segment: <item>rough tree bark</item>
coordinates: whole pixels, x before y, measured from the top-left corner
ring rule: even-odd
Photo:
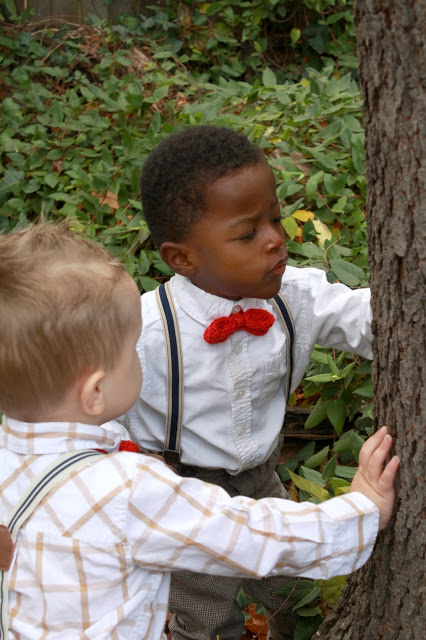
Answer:
[[[375,424],[389,424],[396,441],[396,451],[401,459],[398,495],[393,522],[380,536],[372,557],[367,565],[350,579],[338,606],[322,625],[314,638],[324,640],[424,640],[426,627],[422,593],[425,579],[424,448],[426,361],[425,337],[426,177],[426,58],[425,54],[426,0],[355,0],[359,70],[364,106],[368,184],[367,213],[375,342],[374,346]]]

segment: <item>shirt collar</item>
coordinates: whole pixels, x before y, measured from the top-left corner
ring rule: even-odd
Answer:
[[[3,416],[0,432],[0,446],[19,454],[45,454],[58,453],[82,449],[100,449],[108,453],[117,451],[124,434],[120,425],[112,421],[99,426],[80,423],[56,422],[34,423],[28,423]]]
[[[207,327],[213,320],[219,317],[226,316],[241,309],[244,311],[250,308],[267,309],[267,300],[252,298],[243,298],[237,301],[230,300],[208,293],[194,285],[189,278],[176,274],[171,281],[172,290],[174,298],[177,303],[188,315],[201,324]]]

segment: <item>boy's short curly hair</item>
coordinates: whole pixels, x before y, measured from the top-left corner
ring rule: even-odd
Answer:
[[[36,418],[39,413],[57,405],[80,376],[100,366],[109,369],[115,366],[121,354],[132,313],[130,306],[123,303],[117,286],[126,275],[123,265],[100,245],[71,231],[67,224],[55,225],[44,222],[0,237],[0,409],[11,417],[27,420]]]
[[[182,131],[166,137],[149,155],[144,165],[140,180],[141,195],[144,214],[153,239],[158,249],[164,241],[183,242],[193,224],[204,216],[206,187],[225,174],[249,166],[266,161],[263,151],[257,147],[244,135],[228,128],[211,125],[190,126]]]

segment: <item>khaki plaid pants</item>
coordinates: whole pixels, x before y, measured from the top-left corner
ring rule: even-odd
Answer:
[[[283,599],[274,593],[277,588],[285,582],[286,578],[279,576],[257,580],[225,577],[202,574],[188,571],[172,572],[171,588],[169,601],[175,613],[169,625],[173,640],[239,640],[244,633],[244,617],[235,599],[240,586],[257,602],[262,603],[269,618],[283,605]],[[275,470],[283,441],[281,435],[277,448],[268,460],[262,465],[233,476],[222,470],[212,470],[188,466],[177,463],[172,465],[179,475],[195,477],[207,482],[221,486],[232,496],[242,495],[258,499],[265,497],[289,498]],[[293,640],[295,617],[291,611],[293,604],[290,600],[283,609],[269,623],[271,637],[275,640]]]

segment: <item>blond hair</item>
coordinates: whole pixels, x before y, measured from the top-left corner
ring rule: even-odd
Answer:
[[[131,318],[131,306],[125,304],[117,295],[117,285],[125,274],[124,268],[119,261],[99,245],[71,231],[66,224],[55,225],[44,222],[0,238],[0,409],[13,417],[32,414],[36,415],[46,407],[50,407],[61,401],[70,387],[80,376],[99,367],[113,368],[119,357]]]

